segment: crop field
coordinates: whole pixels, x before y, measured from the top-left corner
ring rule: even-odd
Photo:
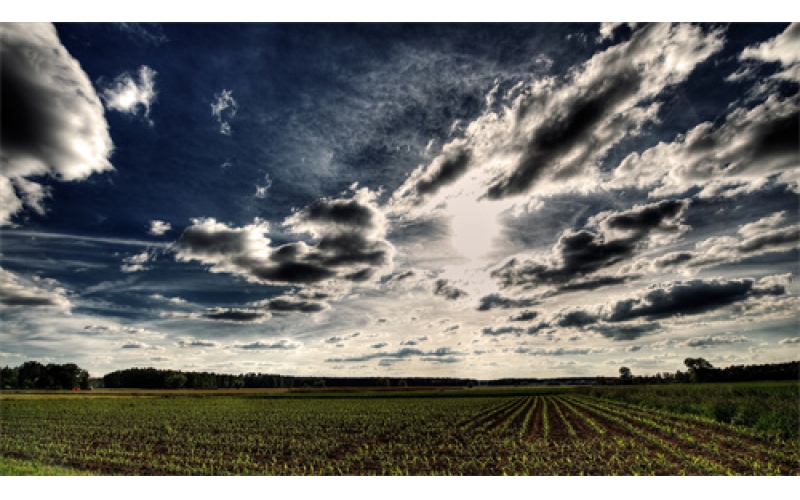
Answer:
[[[412,394],[353,396],[204,395],[95,397],[7,396],[0,400],[0,456],[10,460],[73,468],[76,472],[117,475],[627,475],[800,475],[797,439],[769,436],[751,427],[732,425],[704,417],[627,403],[580,392],[527,390],[514,392],[462,391],[459,396],[417,397]]]

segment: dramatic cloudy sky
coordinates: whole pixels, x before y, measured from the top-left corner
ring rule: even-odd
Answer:
[[[0,185],[0,366],[29,361],[78,363],[95,375],[134,366],[200,370],[342,376],[445,376],[482,378],[616,375],[623,364],[639,375],[681,369],[683,358],[702,356],[716,366],[800,360],[798,260],[800,235],[798,129],[800,102],[800,25],[794,24],[182,24],[4,24],[0,24],[2,109]]]

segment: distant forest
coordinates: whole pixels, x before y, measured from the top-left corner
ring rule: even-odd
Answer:
[[[475,379],[424,377],[394,378],[386,377],[304,377],[256,373],[237,375],[202,372],[188,372],[151,368],[133,368],[111,372],[103,377],[92,379],[87,371],[74,364],[44,364],[34,361],[28,361],[17,367],[5,367],[0,370],[0,389],[81,389],[86,390],[92,388],[183,389],[287,388],[382,387],[472,387],[478,385],[500,386],[527,385],[584,385],[588,384],[611,385],[629,384],[633,385],[704,382],[727,382],[781,380],[800,380],[800,362],[756,365],[740,365],[723,368],[715,368],[703,358],[687,358],[684,362],[688,371],[665,372],[647,376],[636,376],[628,367],[620,367],[620,377],[511,378],[483,381]]]

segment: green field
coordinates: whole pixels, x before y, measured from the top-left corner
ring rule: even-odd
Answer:
[[[11,475],[81,473],[120,475],[678,475],[800,475],[797,429],[798,382],[677,386],[542,389],[375,392],[343,391],[266,393],[240,392],[97,391],[91,394],[5,394],[0,397],[0,472]],[[794,419],[794,426],[784,426],[785,419]],[[719,410],[727,400],[728,411]]]

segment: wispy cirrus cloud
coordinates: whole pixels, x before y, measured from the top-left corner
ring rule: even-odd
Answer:
[[[214,95],[214,102],[211,103],[211,108],[212,114],[216,119],[220,126],[220,133],[224,135],[231,135],[232,132],[230,122],[235,116],[238,110],[238,104],[232,94],[232,90],[224,90]]]

